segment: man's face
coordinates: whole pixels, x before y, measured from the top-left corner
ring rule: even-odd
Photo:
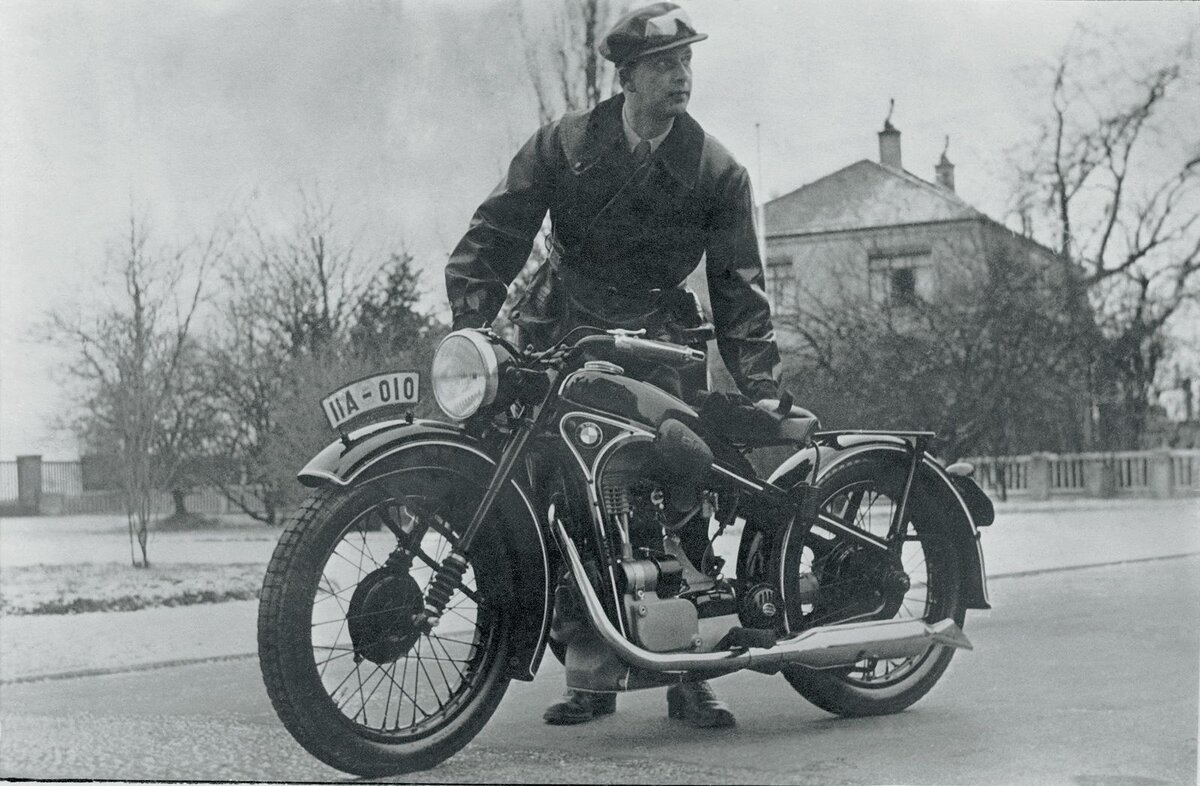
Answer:
[[[653,116],[664,119],[680,115],[686,111],[692,86],[691,71],[691,46],[684,46],[648,56],[636,62],[629,74],[626,91],[636,93],[638,104]]]

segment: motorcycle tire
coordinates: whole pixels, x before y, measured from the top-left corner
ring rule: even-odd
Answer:
[[[269,564],[262,589],[258,621],[259,662],[269,697],[284,726],[310,754],[340,771],[363,777],[381,777],[431,768],[457,752],[479,732],[496,709],[509,683],[505,668],[509,647],[510,611],[501,603],[489,603],[489,579],[473,554],[496,554],[495,544],[479,543],[467,557],[469,564],[437,626],[427,631],[416,623],[435,569],[458,543],[454,526],[463,526],[475,495],[462,492],[479,482],[467,472],[428,464],[396,470],[345,489],[324,489],[310,498],[287,524]]]
[[[902,711],[925,695],[943,675],[956,649],[933,645],[922,656],[896,661],[862,661],[848,668],[816,670],[798,666],[785,667],[783,675],[795,690],[817,707],[839,716],[854,717],[889,714]],[[931,623],[951,617],[961,628],[966,613],[961,598],[960,568],[957,552],[943,536],[937,509],[914,494],[909,503],[908,530],[918,539],[905,542],[901,560],[911,584],[897,604],[893,601],[887,610],[871,619],[920,617]],[[834,516],[850,513],[851,523],[885,537],[891,520],[892,502],[898,498],[905,479],[906,467],[877,457],[861,457],[835,467],[816,487],[821,511]],[[847,547],[831,547],[799,523],[792,523],[794,531],[783,558],[783,580],[828,586],[847,583],[854,575],[870,575],[867,558]],[[801,592],[791,591],[789,616],[809,619],[809,625],[825,624],[818,615],[837,613],[836,609],[821,609],[823,595],[817,594],[815,602],[807,606],[801,602]]]

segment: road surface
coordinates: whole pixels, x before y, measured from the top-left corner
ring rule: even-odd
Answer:
[[[556,782],[876,784],[1071,784],[1099,786],[1195,783],[1200,622],[1200,557],[1191,556],[995,579],[991,584],[993,612],[968,615],[966,631],[977,649],[958,654],[941,683],[917,705],[898,716],[853,720],[836,719],[802,701],[781,678],[745,673],[723,677],[713,684],[734,709],[739,723],[733,730],[697,730],[666,718],[662,690],[620,696],[617,715],[578,727],[545,727],[539,715],[562,691],[562,670],[550,657],[534,684],[514,683],[492,722],[470,746],[442,766],[409,779],[424,782]],[[351,780],[308,757],[286,734],[269,707],[254,658],[235,659],[127,673],[0,686],[0,777],[324,781]]]

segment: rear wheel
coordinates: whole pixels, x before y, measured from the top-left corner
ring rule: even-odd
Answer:
[[[367,778],[431,768],[462,748],[484,725],[505,693],[509,617],[494,580],[496,545],[478,541],[436,627],[420,624],[430,581],[459,543],[459,533],[481,495],[477,479],[448,467],[423,466],[397,470],[343,490],[321,491],[288,523],[269,565],[261,597],[258,630],[261,668],[270,699],[285,726],[313,756],[340,770]],[[474,557],[491,551],[486,566]]]
[[[939,525],[938,513],[914,494],[909,505],[904,540],[898,553],[874,548],[837,534],[833,527],[795,522],[785,537],[781,576],[785,588],[787,624],[791,631],[847,622],[915,618],[931,623],[950,618],[961,626],[966,612],[961,602],[959,556]],[[944,673],[955,649],[935,644],[919,656],[903,659],[865,659],[847,667],[819,671],[793,665],[784,669],[784,677],[801,695],[824,710],[847,717],[894,713],[905,709],[928,692]],[[817,489],[820,512],[844,524],[886,539],[906,476],[906,467],[870,456],[842,463],[820,482]]]

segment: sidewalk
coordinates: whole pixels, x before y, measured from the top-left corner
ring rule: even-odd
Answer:
[[[258,601],[253,600],[173,607],[160,607],[124,612],[94,612],[60,615],[0,616],[0,684],[49,677],[71,676],[129,670],[156,665],[250,655],[256,652],[256,620]]]
[[[1200,497],[1166,499],[1083,499],[1074,501],[1012,502],[997,504],[996,524],[981,531],[988,577],[998,578],[1025,573],[1200,553]]]
[[[156,608],[127,612],[98,612],[69,615],[0,616],[0,683],[55,677],[100,673],[199,660],[255,655],[257,600]],[[1081,500],[1076,502],[1008,503],[998,505],[997,523],[984,531],[982,539],[989,577],[1003,579],[1026,573],[1200,553],[1200,498],[1160,500]],[[736,537],[727,535],[718,550],[727,555],[736,552]]]

